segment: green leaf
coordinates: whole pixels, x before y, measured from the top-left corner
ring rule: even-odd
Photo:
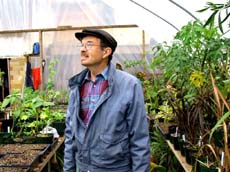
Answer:
[[[230,15],[230,13],[228,13],[222,21],[221,23],[223,23],[227,20]]]
[[[43,111],[40,115],[40,119],[44,120],[45,119],[49,116],[44,112]]]
[[[22,115],[21,115],[20,119],[25,121],[26,120],[28,119],[28,115],[24,114]]]
[[[8,104],[9,106],[10,101],[11,100],[7,98],[6,97],[2,103],[2,108],[5,108]]]
[[[223,84],[230,85],[230,79],[222,81],[225,83]]]
[[[206,7],[200,10],[197,10],[197,12],[203,12],[208,10],[209,8],[210,7]]]
[[[219,12],[218,18],[218,22],[219,28],[222,34],[223,33],[224,33],[222,25],[221,16],[221,12]]]
[[[230,116],[230,111],[229,111],[227,112],[222,116],[220,120],[218,120],[216,124],[211,130],[210,136],[209,139],[209,143],[214,132],[223,122],[224,121]]]
[[[205,28],[207,25],[213,25],[215,17],[215,16],[218,12],[219,11],[214,11],[210,17],[208,19],[204,25]]]

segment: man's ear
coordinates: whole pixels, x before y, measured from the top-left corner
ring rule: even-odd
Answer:
[[[106,47],[105,49],[104,47],[103,53],[103,57],[107,57],[112,53],[112,49],[110,47]]]

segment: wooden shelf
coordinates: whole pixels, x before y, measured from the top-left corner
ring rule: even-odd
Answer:
[[[41,55],[39,54],[24,54],[25,57],[39,57]]]
[[[185,158],[181,153],[181,151],[177,150],[174,149],[174,146],[169,140],[165,139],[165,140],[168,145],[173,153],[176,157],[179,162],[185,171],[186,172],[192,172],[192,166],[187,163]],[[164,136],[165,132],[164,134],[162,130],[159,126],[160,125],[155,124],[157,125],[155,125],[156,127],[160,132],[164,138],[165,138]]]
[[[65,138],[64,136],[59,138],[57,143],[49,154],[45,157],[44,156],[44,160],[43,158],[42,161],[38,166],[34,168],[32,172],[41,172],[46,169],[44,168],[47,167],[46,172],[51,172],[51,162],[52,158],[56,156],[56,152],[64,142]]]
[[[180,163],[182,167],[183,167],[186,172],[192,172],[192,166],[187,163],[185,157],[181,155],[181,152],[174,149],[174,147],[172,143],[168,140],[166,140],[167,143],[174,154]]]

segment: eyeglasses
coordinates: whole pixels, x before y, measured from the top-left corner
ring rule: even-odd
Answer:
[[[83,44],[81,43],[76,45],[78,46],[76,47],[83,48],[83,47],[88,50],[91,49],[93,48],[91,47],[98,46],[104,47],[101,45],[97,45],[92,42],[87,42]]]

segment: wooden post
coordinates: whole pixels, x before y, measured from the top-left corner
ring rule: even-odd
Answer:
[[[44,88],[44,75],[43,77],[44,73],[43,69],[44,71],[43,66],[43,32],[41,29],[39,32],[39,39],[40,53],[39,58],[40,56],[40,69],[41,83],[41,87],[40,87],[42,91]]]
[[[147,62],[146,56],[145,53],[146,55],[145,51],[146,53],[145,45],[145,32],[146,31],[142,30],[142,48],[143,52],[142,56],[142,60],[145,60]],[[144,68],[146,74],[146,65],[144,65]]]

